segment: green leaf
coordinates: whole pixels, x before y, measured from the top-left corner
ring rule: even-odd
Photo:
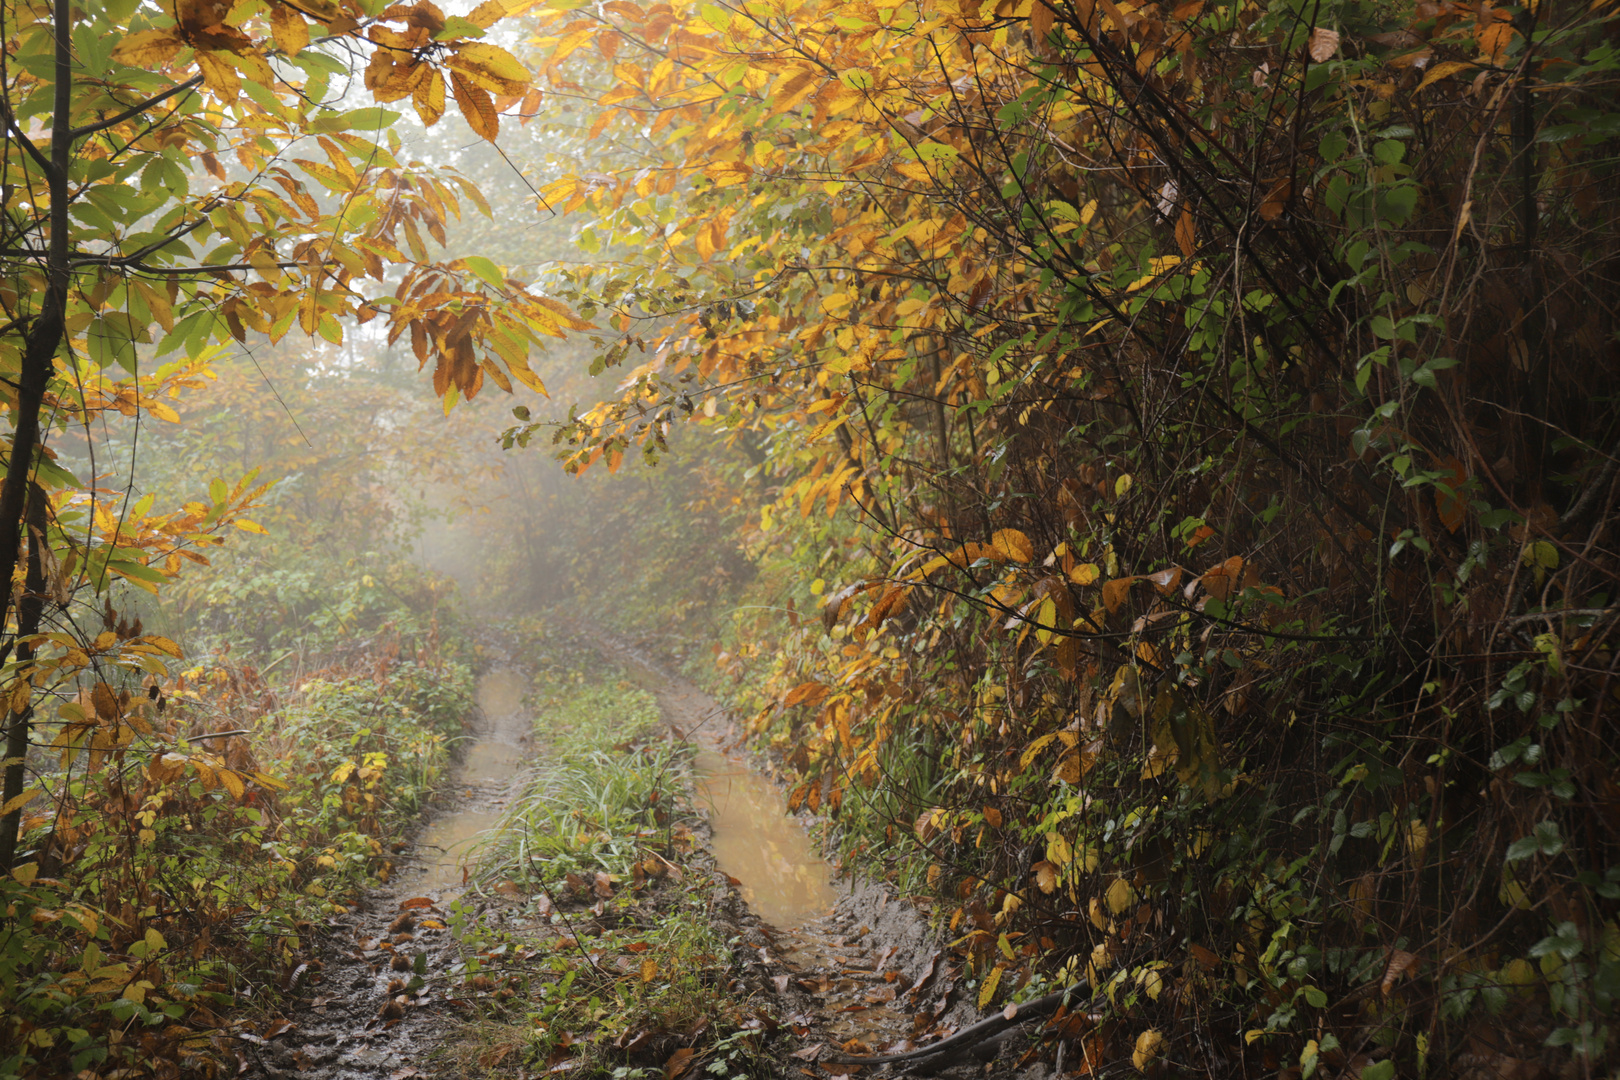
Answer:
[[[443,29],[434,35],[434,41],[445,41],[461,38],[480,38],[485,36],[485,31],[464,17],[452,15],[446,18]]]
[[[702,4],[699,10],[699,15],[702,20],[716,30],[723,33],[729,30],[733,18],[732,13],[721,7],[711,4]]]
[[[463,260],[469,270],[487,284],[496,289],[504,290],[506,286],[504,277],[495,263],[491,260],[482,256],[467,256]]]

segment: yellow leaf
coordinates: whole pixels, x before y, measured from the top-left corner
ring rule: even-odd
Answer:
[[[995,532],[992,538],[992,546],[1008,560],[1027,563],[1033,561],[1034,551],[1033,546],[1027,535],[1017,529],[1003,529]]]
[[[1164,1040],[1163,1036],[1156,1028],[1142,1032],[1137,1038],[1132,1056],[1132,1063],[1139,1070],[1145,1070],[1161,1054]]]
[[[718,187],[725,187],[747,182],[752,176],[753,170],[745,164],[737,162],[715,162],[706,167],[703,173]]]
[[[245,796],[245,786],[240,775],[231,769],[220,769],[219,774],[220,781],[235,799],[240,800]]]
[[[483,42],[466,42],[455,45],[452,52],[445,59],[445,64],[455,72],[462,74],[473,84],[495,93],[520,94],[528,88],[530,73],[511,53],[500,47]]]
[[[234,65],[213,51],[201,50],[195,53],[196,62],[205,84],[223,104],[234,104],[240,94],[241,84],[239,75]]]
[[[1443,79],[1459,73],[1473,69],[1473,64],[1461,61],[1444,61],[1433,66],[1426,74],[1413,93],[1420,91],[1432,84]]]
[[[446,104],[446,93],[444,79],[439,71],[433,70],[428,77],[420,82],[413,92],[413,104],[423,124],[430,127],[437,123],[444,113]]]
[[[112,58],[120,63],[135,67],[154,68],[159,67],[173,59],[185,45],[171,30],[145,30],[128,35],[113,49]]]
[[[986,976],[980,989],[978,997],[978,1006],[981,1010],[986,1008],[994,998],[1000,982],[1002,974],[1005,969],[1003,965],[997,964]]]
[[[265,528],[257,523],[245,518],[238,518],[233,521],[234,526],[243,531],[258,535],[269,535],[269,531]]]
[[[0,817],[8,816],[18,812],[26,804],[33,799],[44,793],[42,788],[33,788],[24,791],[6,802],[0,809]]]
[[[654,960],[649,958],[642,961],[640,967],[640,977],[643,982],[650,982],[657,976],[659,969],[658,963]]]
[[[1058,870],[1052,863],[1042,860],[1032,867],[1036,883],[1043,893],[1050,894],[1057,890],[1060,880]]]
[[[1050,733],[1037,739],[1026,747],[1020,757],[1020,769],[1027,769],[1038,753],[1057,738],[1057,733]]]
[[[1093,564],[1086,563],[1077,566],[1069,572],[1069,580],[1080,586],[1087,586],[1093,584],[1100,576],[1099,568]]]
[[[1163,991],[1163,979],[1157,970],[1146,970],[1141,973],[1138,981],[1150,1000],[1157,1001]]]
[[[1110,886],[1105,895],[1104,899],[1111,913],[1115,915],[1120,915],[1131,909],[1136,903],[1136,892],[1124,878],[1119,878]]]
[[[508,10],[500,0],[485,0],[479,4],[466,16],[467,20],[481,29],[487,29],[497,21],[508,14]]]
[[[183,651],[179,645],[171,639],[157,635],[146,635],[141,640],[176,659],[183,659]]]
[[[276,48],[290,56],[295,56],[310,43],[309,28],[302,15],[297,10],[285,3],[279,3],[272,9],[271,16],[272,35]]]

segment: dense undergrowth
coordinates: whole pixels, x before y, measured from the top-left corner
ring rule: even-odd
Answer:
[[[269,1009],[301,980],[310,928],[392,872],[391,849],[443,777],[472,704],[471,653],[445,612],[398,608],[309,669],[281,665],[282,681],[243,654],[215,656],[164,681],[130,679],[117,692],[104,683],[81,699],[124,732],[109,748],[83,747],[70,722],[39,776],[52,810],[25,820],[20,869],[2,879],[4,922],[0,927],[0,1011],[5,1026],[0,1076],[62,1076],[135,1068],[157,1076],[230,1075],[238,1070],[233,1020]]]
[[[713,872],[690,858],[702,848],[691,830],[696,820],[684,793],[690,749],[662,727],[655,698],[566,633],[533,634],[523,654],[539,663],[532,703],[539,754],[523,793],[476,853],[475,891],[452,903],[449,920],[464,955],[457,973],[494,993],[480,997],[476,1013],[439,1053],[446,1067],[473,1077],[504,1063],[539,1070],[566,1067],[571,1075],[633,1080],[664,1075],[666,1066],[726,1078],[762,1075],[753,1065],[762,1046],[766,1024],[733,988],[735,947],[715,921]]]
[[[769,504],[736,533],[757,571],[718,659],[736,699],[797,774],[793,801],[847,823],[846,844],[907,885],[941,890],[984,1008],[1059,970],[1105,991],[1107,1022],[1070,1033],[1085,1069],[1125,1060],[1203,1075],[1590,1075],[1613,1069],[1620,974],[1620,840],[1615,833],[1617,556],[1615,21],[1607,5],[1278,2],[748,2],[559,10],[541,30],[541,70],[561,92],[595,97],[591,136],[612,140],[617,172],[565,175],[544,191],[554,205],[585,212],[580,246],[614,256],[559,275],[582,314],[606,322],[596,368],[623,372],[618,395],[552,432],[571,469],[663,456],[668,429],[686,417],[752,455],[732,479],[739,498],[763,477]],[[523,444],[547,434],[528,422],[507,436]]]

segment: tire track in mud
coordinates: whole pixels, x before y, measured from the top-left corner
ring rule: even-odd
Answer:
[[[497,822],[520,788],[522,766],[532,752],[532,724],[522,705],[529,677],[516,666],[501,664],[480,676],[477,688],[478,713],[473,741],[453,773],[452,798],[426,821],[390,882],[368,891],[348,914],[327,919],[306,951],[320,958],[297,967],[286,988],[304,995],[288,1020],[273,1022],[263,1033],[237,1032],[243,1075],[276,1080],[358,1080],[382,1077],[404,1080],[434,1075],[426,1057],[445,1035],[459,988],[447,973],[459,956],[449,928],[450,905],[462,892],[464,859],[474,838]]]
[[[788,815],[782,791],[742,757],[739,734],[721,706],[693,685],[672,675],[637,650],[597,633],[589,635],[603,653],[627,668],[634,679],[657,698],[666,723],[698,746],[695,786],[699,804],[710,808],[710,850],[746,909],[740,920],[770,943],[758,951],[758,972],[784,1005],[783,1017],[805,1044],[782,1062],[783,1072],[832,1080],[846,1071],[872,1076],[905,1074],[910,1063],[860,1069],[815,1063],[839,1052],[859,1055],[904,1053],[975,1022],[980,1014],[954,994],[959,970],[915,903],[897,899],[882,884],[832,880],[837,872],[815,853],[801,820]],[[1001,1039],[992,1048],[1003,1060],[973,1058],[933,1069],[931,1075],[1043,1080],[1051,1074],[1040,1061],[1021,1068],[1015,1061],[1031,1040],[1021,1036]]]
[[[835,870],[817,855],[800,820],[787,815],[782,791],[738,751],[739,735],[722,708],[700,690],[621,643],[587,631],[581,635],[656,697],[665,721],[678,736],[697,744],[695,800],[710,816],[699,836],[717,866],[709,918],[735,945],[739,991],[747,991],[799,1037],[796,1050],[777,1041],[779,1075],[834,1080],[849,1073],[864,1076],[906,1075],[906,1064],[862,1069],[817,1062],[831,1055],[900,1053],[946,1036],[980,1018],[954,991],[959,972],[922,913],[878,884],[834,882]],[[530,680],[518,666],[503,663],[479,678],[476,738],[455,773],[454,796],[418,832],[406,865],[388,884],[369,891],[349,914],[326,920],[307,951],[322,958],[299,967],[289,983],[303,998],[288,1016],[256,1034],[241,1029],[242,1075],[278,1080],[411,1080],[441,1073],[431,1055],[448,1037],[474,994],[453,974],[462,955],[449,927],[470,840],[497,822],[521,789],[524,762],[534,753],[532,719],[521,705]],[[1046,1080],[1045,1065],[1015,1068],[1018,1045],[1006,1043],[999,1061],[967,1060],[935,1073],[955,1079]],[[478,901],[463,916],[541,938],[548,931],[524,921],[514,906]],[[513,1064],[494,1063],[487,1076],[531,1076]]]

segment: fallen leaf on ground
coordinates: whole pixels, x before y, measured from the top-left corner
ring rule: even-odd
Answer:
[[[665,1080],[673,1080],[685,1073],[690,1066],[694,1053],[691,1048],[682,1048],[675,1051],[664,1065]]]

